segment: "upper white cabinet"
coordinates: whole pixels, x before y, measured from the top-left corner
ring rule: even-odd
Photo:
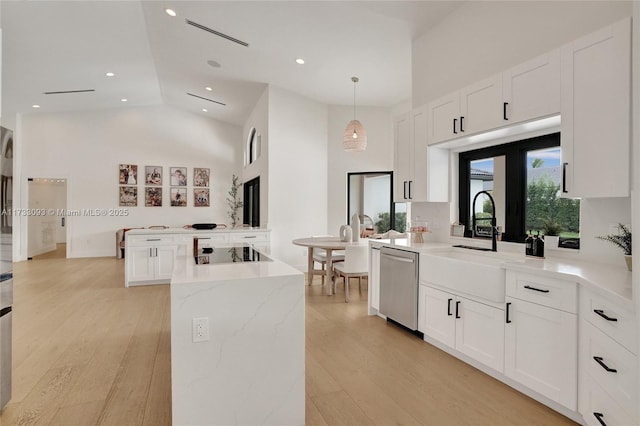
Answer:
[[[560,113],[560,48],[552,51],[514,67],[504,72],[502,81],[503,85],[502,124],[506,125],[523,122]]]
[[[425,105],[398,117],[394,121],[395,152],[394,159],[395,180],[394,189],[394,198],[395,202],[440,201],[448,201],[448,150],[438,149],[427,151],[427,106]]]
[[[445,96],[429,103],[427,107],[428,115],[428,143],[432,144],[452,139],[459,136],[458,130],[460,110],[460,95],[458,90],[456,92]]]
[[[561,52],[562,85],[561,96],[561,138],[564,172],[563,195],[570,197],[629,197],[630,115],[631,21],[627,18],[564,46]],[[606,171],[605,177],[600,171]]]

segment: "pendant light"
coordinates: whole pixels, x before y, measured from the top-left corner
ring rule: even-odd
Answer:
[[[354,119],[348,123],[345,130],[343,140],[343,147],[346,152],[361,151],[365,151],[367,144],[367,137],[366,132],[361,122],[356,119],[356,111],[355,90],[356,84],[359,80],[358,77],[352,77],[351,79],[354,84]]]

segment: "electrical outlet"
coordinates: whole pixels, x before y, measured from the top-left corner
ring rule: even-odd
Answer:
[[[209,333],[209,320],[206,316],[201,318],[193,318],[193,341],[194,343],[206,341],[210,340]]]

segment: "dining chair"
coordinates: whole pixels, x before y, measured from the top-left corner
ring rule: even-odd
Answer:
[[[314,265],[319,262],[320,266],[319,270],[314,267],[309,273],[313,275],[321,275],[322,281],[322,285],[324,285],[325,281],[326,274],[327,254],[325,250],[319,249],[314,249],[313,257]],[[343,262],[345,258],[344,251],[340,250],[333,250],[332,253],[332,263]]]
[[[345,302],[349,302],[349,284],[350,278],[355,278],[356,276],[359,280],[359,290],[361,291],[362,277],[368,277],[369,262],[368,249],[368,245],[354,245],[352,246],[347,246],[345,252],[345,257],[344,261],[333,265],[335,280],[342,275],[345,289]]]

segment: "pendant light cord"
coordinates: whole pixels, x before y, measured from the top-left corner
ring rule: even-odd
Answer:
[[[354,121],[356,118],[356,81],[354,81],[354,105],[353,110],[354,108],[353,116],[354,114]]]

